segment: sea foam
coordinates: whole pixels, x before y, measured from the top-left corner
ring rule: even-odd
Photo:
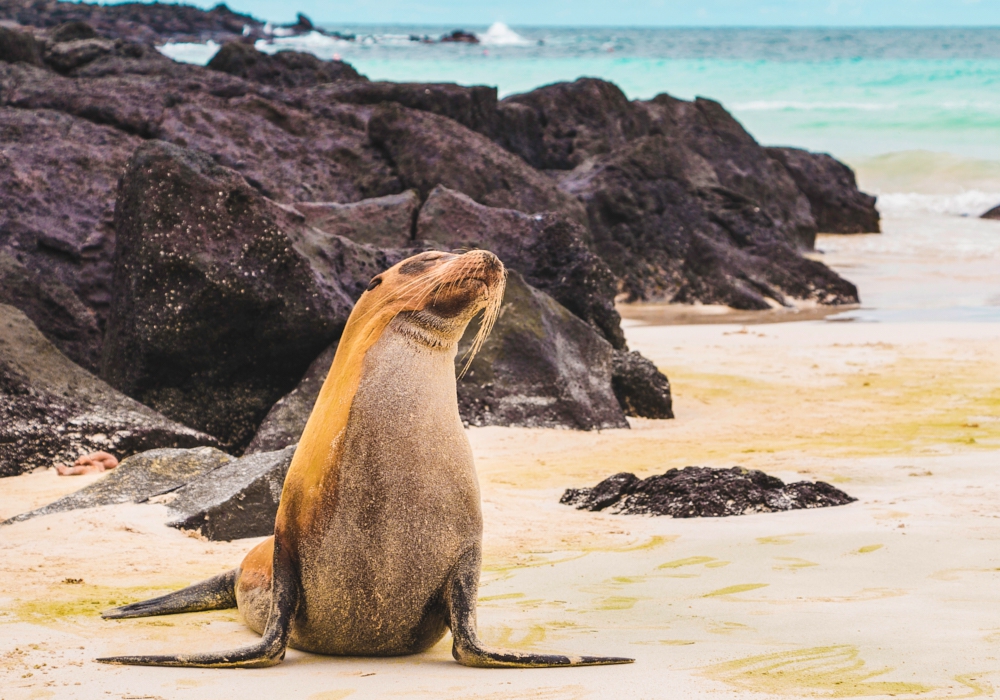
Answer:
[[[491,46],[526,46],[531,44],[531,42],[513,30],[503,22],[497,21],[492,24],[485,33],[476,35],[482,45]]]

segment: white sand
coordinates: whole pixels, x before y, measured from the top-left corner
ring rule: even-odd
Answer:
[[[1000,683],[1000,333],[1000,322],[812,322],[764,325],[627,326],[628,341],[667,370],[675,391],[676,421],[633,421],[633,429],[598,433],[513,429],[470,430],[483,486],[487,554],[479,608],[484,639],[525,649],[632,655],[632,666],[543,670],[475,670],[452,663],[448,639],[423,656],[392,659],[338,659],[293,652],[276,668],[246,671],[106,667],[91,661],[102,654],[225,649],[254,640],[234,610],[107,623],[96,614],[113,603],[153,595],[230,568],[254,542],[206,543],[165,527],[163,506],[129,505],[54,515],[0,529],[0,698],[308,698],[315,700],[377,697],[534,698],[851,697],[888,695],[925,698],[989,696]],[[557,504],[564,487],[590,485],[619,470],[645,475],[688,464],[755,467],[785,479],[827,479],[861,500],[846,507],[718,519],[676,520],[584,513]],[[898,237],[823,239],[829,261],[838,266],[854,257],[859,266],[844,272],[886,308],[906,298],[899,290],[940,274],[946,288],[950,257],[934,251],[906,264],[890,253]],[[89,481],[45,473],[0,480],[0,518],[28,509]],[[990,278],[967,287],[988,300]],[[896,283],[913,273],[916,283]]]

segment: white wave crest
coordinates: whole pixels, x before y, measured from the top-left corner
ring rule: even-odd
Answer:
[[[908,215],[916,212],[968,216],[979,216],[995,206],[1000,205],[1000,192],[989,192],[978,190],[970,190],[956,194],[892,193],[878,195],[877,208],[884,215]]]
[[[514,31],[503,22],[497,21],[492,24],[485,33],[476,35],[482,45],[506,46],[528,45],[532,43]]]
[[[734,103],[732,107],[734,111],[802,111],[835,110],[880,111],[897,109],[899,105],[892,103],[883,104],[877,103],[849,102],[812,102],[790,101],[750,101],[742,103]]]
[[[206,65],[219,50],[220,45],[210,39],[207,43],[169,42],[156,48],[158,51],[175,61],[199,65]]]
[[[272,41],[258,40],[255,44],[255,48],[264,53],[272,54],[284,50],[291,50],[314,54],[319,58],[329,60],[345,47],[351,45],[351,42],[325,35],[315,30],[302,35],[283,37],[274,37]]]

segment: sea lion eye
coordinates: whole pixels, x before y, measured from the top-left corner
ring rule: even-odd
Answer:
[[[372,291],[382,283],[382,279],[381,276],[375,276],[370,282],[365,291]]]

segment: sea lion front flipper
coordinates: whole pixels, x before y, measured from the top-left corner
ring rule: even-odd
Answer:
[[[124,656],[97,658],[98,662],[110,664],[158,666],[220,668],[257,668],[275,665],[283,660],[291,629],[291,623],[298,605],[299,597],[299,586],[296,573],[287,550],[279,545],[277,537],[275,539],[270,611],[267,624],[261,639],[258,643],[238,649],[215,653],[171,655]]]
[[[635,659],[620,657],[573,656],[549,654],[535,654],[505,649],[490,648],[483,645],[478,638],[477,630],[476,609],[481,558],[480,546],[476,544],[463,555],[453,570],[445,592],[445,601],[448,608],[449,624],[453,637],[453,656],[460,664],[475,667],[505,667],[528,668],[582,666],[632,663]]]

